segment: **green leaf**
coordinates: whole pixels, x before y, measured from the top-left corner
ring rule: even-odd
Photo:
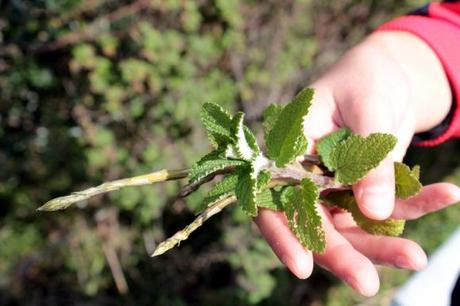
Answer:
[[[359,227],[368,232],[372,234],[378,235],[393,236],[398,236],[402,233],[404,229],[405,221],[403,220],[387,219],[389,220],[375,220],[368,218],[361,212],[351,191],[339,191],[330,193],[322,199],[328,204],[332,205],[337,206],[350,212],[353,218]]]
[[[256,197],[256,202],[258,207],[260,207],[270,209],[276,211],[283,211],[283,205],[281,201],[281,195],[286,187],[278,188],[280,187],[277,188],[265,189],[259,192]]]
[[[281,192],[277,189],[278,190],[272,189],[266,189],[271,179],[271,173],[267,170],[263,170],[258,174],[257,185],[256,205],[259,207],[267,208],[278,211],[282,211],[282,206],[280,198]]]
[[[240,112],[233,118],[233,126],[232,130],[236,141],[234,148],[236,153],[239,158],[249,161],[249,160],[253,160],[256,156],[260,154],[260,149],[257,144],[256,138],[252,132],[248,128],[244,126],[243,122],[244,118],[244,113]]]
[[[322,221],[320,216],[317,211],[317,203],[319,195],[319,191],[314,182],[306,178],[302,180],[299,188],[295,187],[287,187],[283,193],[281,198],[286,216],[288,220],[289,227],[298,238],[302,245],[314,252],[320,253],[324,251],[325,247],[325,235],[322,226]]]
[[[276,166],[282,167],[293,160],[298,156],[304,153],[307,147],[307,140],[303,131],[303,126],[304,116],[306,116],[311,105],[313,94],[313,89],[307,88],[303,90],[295,97],[291,103],[287,104],[278,116],[276,122],[266,138],[267,153],[270,158],[276,161]]]
[[[265,188],[269,183],[271,179],[271,172],[267,170],[263,170],[258,174],[257,181],[257,190],[259,191]]]
[[[419,165],[415,165],[415,167],[414,165],[411,171],[413,176],[418,180],[420,180],[420,167]]]
[[[415,167],[411,170],[408,166],[404,164],[399,162],[395,162],[394,165],[396,189],[396,197],[402,199],[407,199],[417,194],[421,190],[422,186],[418,179],[419,173],[419,167]]]
[[[205,103],[202,107],[200,117],[202,123],[206,129],[208,133],[208,137],[212,145],[217,148],[225,145],[228,143],[233,141],[232,132],[232,118],[230,114],[217,104],[209,103]]]
[[[316,145],[316,149],[321,158],[323,163],[329,170],[333,171],[331,164],[331,156],[333,151],[337,145],[348,138],[352,133],[350,129],[346,128],[341,128],[326,136],[322,138],[318,141]]]
[[[261,152],[260,148],[257,142],[256,136],[254,134],[248,127],[244,125],[243,127],[246,140],[248,143],[248,144],[253,151],[254,153],[254,155],[259,155]]]
[[[201,160],[192,167],[188,177],[189,179],[189,184],[192,184],[213,173],[217,171],[223,170],[228,168],[242,166],[248,162],[237,160],[221,159],[217,158],[218,159],[209,159]]]
[[[271,104],[271,105],[267,107],[263,114],[264,120],[263,119],[264,136],[265,142],[267,142],[267,138],[268,136],[275,124],[284,107],[283,105],[275,104]]]
[[[241,207],[246,214],[252,217],[257,216],[257,207],[256,203],[257,189],[257,178],[254,169],[252,165],[251,165],[240,172],[237,183],[235,191],[238,202]]]
[[[368,137],[364,137],[357,135],[351,135],[345,140],[336,145],[336,148],[333,150],[329,161],[331,169],[335,170],[335,178],[340,182],[344,184],[354,184],[367,174],[371,170],[378,166],[378,165],[396,145],[397,139],[392,134],[372,133]]]
[[[200,213],[210,205],[214,203],[235,193],[235,189],[238,181],[239,173],[235,172],[225,176],[222,180],[215,184],[205,197],[202,203],[198,208],[196,212],[197,214]]]

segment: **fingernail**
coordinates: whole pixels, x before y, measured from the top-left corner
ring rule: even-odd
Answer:
[[[357,281],[355,278],[351,277],[347,277],[345,280],[346,283],[354,289],[360,294],[364,296],[369,297],[374,296],[378,291],[378,284],[376,288],[372,283],[363,284]]]
[[[418,271],[424,269],[427,265],[427,261],[428,261],[426,256],[416,256],[412,261],[412,266],[414,270]]]
[[[297,260],[294,260],[291,256],[285,255],[280,258],[280,259],[283,264],[287,266],[292,273],[298,278],[301,279],[305,279],[309,277],[310,275],[307,270],[307,267],[303,264]]]
[[[394,263],[397,268],[405,269],[409,269],[413,270],[418,271],[424,268],[427,264],[427,258],[424,256],[417,256],[414,258],[408,258],[404,256],[397,256]]]
[[[456,199],[452,201],[454,202],[456,202],[460,201],[460,188],[457,187],[455,191],[454,192],[454,199]]]
[[[296,274],[299,279],[307,279],[311,274],[311,268],[308,267],[306,263],[307,262],[297,260],[294,265],[295,265],[295,269],[297,270],[297,274]]]
[[[363,203],[363,208],[368,211],[364,213],[369,217],[380,220],[388,218],[391,215],[392,209],[391,201],[393,201],[393,198],[390,193],[383,190],[365,190],[361,197],[361,203]]]
[[[348,285],[357,291],[358,291],[358,293],[362,295],[366,295],[367,297],[367,293],[365,289],[361,286],[360,285],[358,281],[352,277],[347,277],[345,280]]]

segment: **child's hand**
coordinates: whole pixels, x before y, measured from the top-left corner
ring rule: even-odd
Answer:
[[[326,251],[322,254],[313,254],[302,247],[287,225],[287,221],[283,214],[268,210],[261,210],[256,220],[261,231],[279,258],[290,270],[293,274],[302,279],[309,277],[313,268],[313,260],[319,265],[333,273],[361,294],[367,296],[371,296],[377,293],[379,286],[379,277],[373,264],[378,264],[413,270],[419,270],[425,267],[427,260],[425,253],[419,245],[413,241],[402,238],[371,235],[361,229],[356,225],[348,212],[328,212],[324,207],[321,212],[323,217],[323,225],[326,235]],[[460,201],[460,189],[456,186],[445,182],[425,186],[419,194],[407,200],[397,200],[392,218],[411,220],[416,219],[431,212],[437,211]]]
[[[441,64],[431,49],[422,41],[411,34],[400,32],[384,32],[371,35],[367,40],[351,50],[321,78],[312,85],[316,90],[313,106],[306,119],[305,127],[310,139],[316,140],[341,127],[349,127],[356,133],[364,135],[374,132],[388,132],[398,137],[398,145],[385,161],[353,187],[360,208],[366,216],[376,219],[384,219],[392,215],[395,203],[393,162],[402,160],[414,133],[429,130],[441,122],[448,113],[451,103],[450,88]],[[371,262],[388,264],[415,270],[423,268],[426,262],[426,255],[416,243],[400,238],[370,236],[358,230],[346,215],[332,216],[324,208],[323,213],[327,244],[325,254],[313,256],[318,263],[344,280],[363,295],[374,295],[379,287],[378,275]],[[284,215],[265,210],[260,213],[256,220],[262,232],[282,262],[298,277],[305,278],[311,274],[313,255],[304,249],[287,227]],[[435,184],[424,188],[421,194],[408,201],[413,207],[398,203],[394,213],[405,218],[439,209],[460,200],[460,189],[450,184]],[[406,209],[404,214],[400,204]]]

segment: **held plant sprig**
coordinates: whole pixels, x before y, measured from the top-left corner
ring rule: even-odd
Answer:
[[[374,221],[361,214],[350,187],[357,182],[378,165],[396,145],[396,138],[389,134],[375,133],[365,137],[354,134],[347,128],[342,128],[319,140],[316,146],[318,155],[304,155],[307,148],[307,140],[304,134],[304,118],[307,114],[312,103],[313,89],[307,88],[301,91],[288,105],[270,105],[264,113],[264,136],[266,149],[265,153],[261,150],[253,133],[244,123],[244,113],[240,112],[233,117],[219,106],[211,103],[204,104],[201,113],[201,119],[214,150],[197,161],[190,169],[180,170],[164,170],[140,176],[104,183],[99,186],[51,200],[38,209],[47,211],[64,209],[75,203],[99,194],[117,190],[124,187],[145,185],[163,181],[188,178],[188,184],[180,191],[179,196],[186,197],[205,183],[212,181],[217,175],[222,177],[212,188],[204,199],[199,209],[197,218],[189,225],[165,241],[158,245],[152,256],[161,255],[186,239],[209,218],[235,202],[248,215],[253,217],[257,216],[259,208],[265,208],[285,213],[290,228],[304,246],[311,251],[321,253],[325,248],[325,237],[317,207],[320,202],[349,211],[359,227],[370,233],[380,235],[400,235],[404,227],[404,220],[392,220]],[[421,188],[418,166],[412,169],[401,163],[395,163],[396,197],[405,199],[417,194]]]

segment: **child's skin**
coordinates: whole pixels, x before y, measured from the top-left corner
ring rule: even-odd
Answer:
[[[314,102],[305,123],[307,136],[313,140],[321,138],[339,127],[350,127],[354,132],[364,135],[374,132],[392,133],[398,137],[398,144],[390,156],[353,187],[361,211],[370,218],[383,219],[390,217],[410,220],[460,201],[460,189],[453,184],[441,183],[425,186],[419,195],[404,201],[394,199],[394,161],[401,161],[415,133],[429,130],[441,122],[448,114],[452,101],[450,87],[439,59],[428,45],[416,36],[406,32],[390,31],[386,32],[376,32],[348,52],[318,80],[310,86],[316,89]],[[303,248],[289,229],[284,214],[262,209],[256,221],[261,231],[281,261],[298,277],[303,279],[310,276],[314,261],[346,282],[362,295],[371,296],[378,292],[379,280],[374,264],[381,264],[416,270],[422,269],[428,260],[420,246],[412,241],[401,238],[373,236],[357,228],[348,213],[332,214],[323,208],[324,229],[326,233],[327,247],[323,254],[317,255]]]

